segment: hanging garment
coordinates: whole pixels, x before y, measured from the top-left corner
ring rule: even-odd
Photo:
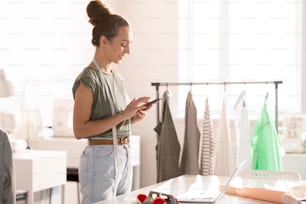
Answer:
[[[166,92],[164,94],[164,98],[162,110],[162,119],[160,123],[153,129],[157,132],[158,136],[157,147],[156,146],[157,156],[157,182],[159,182],[175,177],[179,176],[179,165],[180,149],[180,145],[175,128],[171,114],[169,106],[169,98]]]
[[[212,124],[210,116],[210,112],[209,108],[208,97],[206,99],[206,103],[204,115],[203,126],[202,141],[201,146],[200,165],[200,174],[206,176],[213,175],[214,171],[213,162],[215,146],[215,141],[212,132]]]
[[[266,97],[260,116],[256,122],[251,142],[253,150],[252,161],[252,168],[262,170],[281,171],[282,167],[280,153],[280,143],[278,135],[275,127],[273,123],[270,118],[266,105]]]
[[[232,149],[231,142],[231,138],[230,134],[229,123],[226,110],[225,99],[223,101],[223,105],[221,113],[221,115],[218,128],[218,132],[216,136],[216,146],[215,167],[215,175],[220,176],[230,176],[234,170],[234,165]]]
[[[246,163],[243,168],[247,169],[251,169],[252,152],[251,143],[251,137],[249,121],[248,115],[248,111],[246,106],[245,95],[245,91],[242,91],[235,104],[234,108],[235,122],[234,120],[235,126],[235,134],[236,140],[235,138],[236,145],[234,151],[233,149],[233,153],[237,153],[234,156],[236,165],[245,160],[246,160]]]
[[[10,145],[7,134],[1,130],[0,131],[0,203],[10,204],[14,204],[16,203],[15,199],[15,184],[14,175],[13,162],[11,146]]]
[[[197,111],[193,100],[191,91],[189,91],[186,102],[185,117],[185,124],[184,143],[181,162],[180,166],[181,172],[181,174],[190,174],[194,175],[199,174],[199,165],[198,158],[199,152],[200,136],[200,132],[197,123]]]

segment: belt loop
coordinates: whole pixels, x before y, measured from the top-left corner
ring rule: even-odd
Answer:
[[[127,135],[126,137],[122,137],[118,139],[118,144],[121,145],[129,143],[129,138]]]

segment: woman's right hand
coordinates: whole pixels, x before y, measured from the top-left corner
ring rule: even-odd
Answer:
[[[137,99],[134,98],[131,102],[130,102],[122,113],[127,119],[129,119],[134,116],[137,112],[138,111],[144,109],[143,105],[148,102],[149,102],[150,97],[141,97]]]

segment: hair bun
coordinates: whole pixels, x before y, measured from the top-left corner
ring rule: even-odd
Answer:
[[[90,19],[89,20],[90,23],[95,26],[95,25],[105,18],[105,16],[111,15],[110,11],[105,6],[101,1],[97,0],[94,0],[90,1],[87,7],[87,14]]]

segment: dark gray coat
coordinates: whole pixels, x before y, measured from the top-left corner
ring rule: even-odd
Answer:
[[[14,204],[16,203],[15,198],[16,200],[15,191],[15,182],[14,178],[13,161],[11,147],[8,138],[7,134],[0,129],[0,204]]]
[[[165,101],[163,102],[162,115],[162,122],[159,123],[155,129],[158,135],[157,154],[157,181],[160,182],[172,178],[179,176],[179,165],[180,149],[180,145],[175,128],[173,120],[171,114],[169,104],[169,97],[164,97]]]

